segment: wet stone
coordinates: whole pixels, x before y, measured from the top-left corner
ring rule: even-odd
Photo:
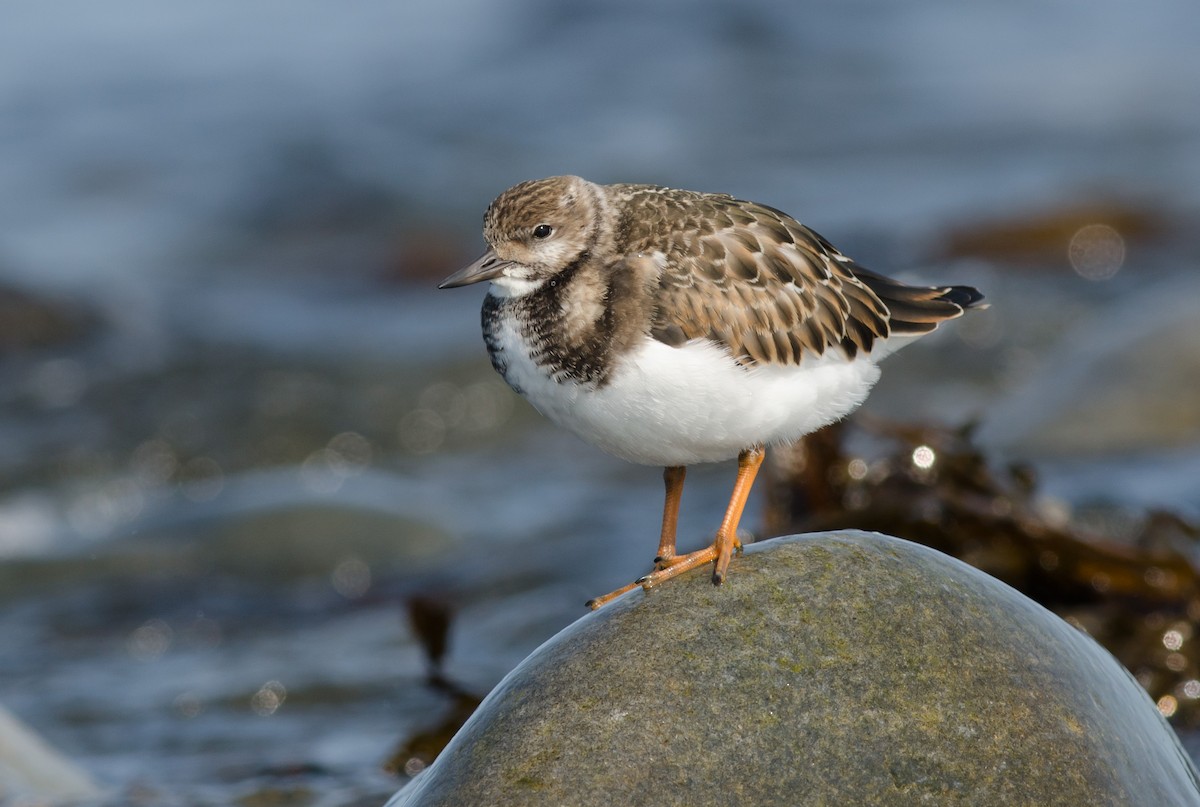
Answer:
[[[734,564],[724,587],[713,587],[700,569],[647,594],[637,591],[578,621],[545,643],[502,681],[432,766],[392,799],[392,807],[443,805],[895,805],[899,804],[1200,805],[1197,773],[1148,696],[1116,661],[1091,639],[1000,581],[932,549],[878,534],[848,531],[786,537],[751,546]]]

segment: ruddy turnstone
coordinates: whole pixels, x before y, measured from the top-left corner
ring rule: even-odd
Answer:
[[[983,295],[969,286],[912,287],[859,267],[815,232],[777,209],[727,196],[639,184],[599,185],[571,175],[524,182],[502,193],[487,209],[483,226],[488,249],[477,261],[444,280],[440,289],[492,281],[481,312],[484,337],[494,368],[541,413],[602,449],[631,462],[665,466],[666,498],[655,569],[631,584],[589,602],[594,609],[639,585],[647,589],[688,570],[714,561],[713,583],[723,583],[733,551],[740,548],[737,526],[768,444],[790,443],[856,409],[879,376],[878,360],[981,303]],[[738,471],[731,499],[712,545],[694,552],[676,555],[676,524],[687,465],[725,460],[738,457]]]

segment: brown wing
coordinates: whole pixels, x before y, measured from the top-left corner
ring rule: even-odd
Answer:
[[[852,358],[893,333],[916,334],[932,330],[940,321],[961,315],[964,308],[983,298],[965,287],[924,288],[907,286],[856,266],[819,235],[776,209],[723,196],[647,188],[630,225],[631,247],[641,251],[661,250],[666,256],[651,335],[674,345],[696,338],[707,338],[728,345],[735,357],[745,363],[799,364],[805,356],[819,356],[836,346]]]
[[[798,364],[804,355],[818,356],[839,345],[851,356],[870,350],[875,341],[889,335],[888,310],[874,293],[832,255],[819,236],[776,210],[723,197],[703,197],[706,227],[674,232],[665,248],[666,265],[662,274],[653,334],[671,344],[702,337],[726,344],[741,362]]]

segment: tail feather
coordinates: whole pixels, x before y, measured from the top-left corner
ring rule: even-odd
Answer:
[[[968,309],[981,309],[987,307],[984,297],[977,289],[967,286],[944,286],[932,287],[910,286],[854,265],[852,270],[856,277],[875,293],[888,309],[890,332],[895,335],[915,335],[931,332],[941,322],[959,317]]]
[[[960,306],[965,310],[973,308],[986,309],[989,304],[984,301],[984,295],[975,288],[968,286],[951,286],[944,289],[943,298]]]

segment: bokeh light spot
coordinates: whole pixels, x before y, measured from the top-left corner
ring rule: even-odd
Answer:
[[[1174,582],[1174,575],[1159,567],[1148,567],[1143,575],[1145,582],[1149,585],[1156,588],[1163,588]]]
[[[1165,695],[1160,697],[1156,704],[1160,712],[1163,716],[1168,718],[1174,715],[1178,708],[1178,701],[1173,695]]]
[[[133,631],[127,640],[126,645],[129,654],[134,658],[141,661],[152,661],[162,656],[169,648],[173,639],[173,631],[167,623],[159,619],[151,619]]]
[[[348,599],[353,599],[363,596],[371,586],[371,571],[369,565],[358,557],[352,556],[341,560],[334,569],[331,575],[331,582],[334,589],[342,596]]]
[[[1057,553],[1051,550],[1044,550],[1038,554],[1038,562],[1040,567],[1046,571],[1053,571],[1059,567],[1059,557]]]
[[[915,466],[922,470],[928,470],[933,466],[936,460],[936,454],[930,446],[924,445],[920,445],[915,448],[912,453],[912,461]]]
[[[139,444],[132,454],[131,460],[132,470],[139,480],[148,485],[159,485],[170,481],[179,468],[179,460],[169,443],[160,439],[150,439]]]
[[[410,452],[418,454],[429,454],[440,448],[445,438],[446,428],[445,422],[437,412],[429,409],[417,409],[410,412],[401,419],[399,426],[400,443]]]
[[[287,690],[282,683],[276,680],[269,680],[251,697],[251,707],[255,714],[265,717],[272,715],[281,707],[287,696]]]
[[[338,457],[326,447],[313,452],[300,464],[299,473],[301,482],[306,489],[315,494],[326,494],[333,493],[339,490],[345,477],[337,472]]]
[[[497,428],[507,420],[513,410],[514,394],[502,381],[483,381],[468,385],[463,390],[466,406],[464,427],[474,432],[485,432]]]
[[[1068,257],[1071,265],[1075,272],[1085,279],[1096,281],[1106,280],[1114,276],[1121,268],[1124,262],[1126,252],[1124,239],[1116,229],[1104,224],[1089,224],[1079,229],[1071,238],[1068,249]]]
[[[342,432],[331,439],[327,446],[337,466],[337,470],[345,476],[350,476],[360,473],[371,464],[373,453],[373,449],[369,441],[358,432]]]
[[[456,427],[462,423],[467,413],[467,398],[463,391],[455,385],[448,382],[437,382],[425,388],[421,393],[418,399],[418,408],[437,412],[447,427],[452,428]]]
[[[181,470],[181,475],[186,481],[182,487],[182,492],[188,499],[198,502],[204,502],[213,500],[220,494],[224,486],[224,474],[220,465],[214,460],[208,457],[197,457],[187,462]]]
[[[194,693],[188,692],[184,692],[177,696],[173,702],[173,707],[176,713],[180,716],[188,719],[196,717],[202,712],[202,705],[200,700]]]

